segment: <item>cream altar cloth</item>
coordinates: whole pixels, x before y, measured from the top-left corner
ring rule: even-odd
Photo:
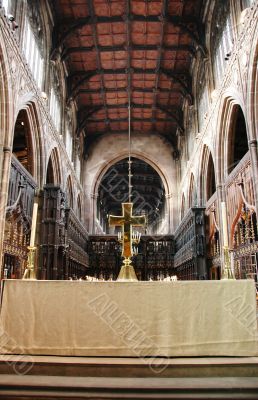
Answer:
[[[15,354],[90,356],[130,356],[135,357],[160,356],[258,356],[255,290],[254,282],[249,280],[153,282],[102,282],[5,280],[3,284],[1,312],[1,352]]]

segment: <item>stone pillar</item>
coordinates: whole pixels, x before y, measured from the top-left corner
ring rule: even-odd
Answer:
[[[11,148],[9,147],[4,147],[3,150],[2,166],[1,170],[0,183],[0,194],[1,192],[0,201],[0,256],[0,271],[2,271],[3,253],[4,228],[5,228],[5,211],[8,198],[9,178],[10,173],[11,157],[12,153],[11,152]]]
[[[221,277],[225,277],[234,278],[234,267],[232,264],[232,260],[230,256],[228,244],[229,238],[229,231],[227,213],[227,204],[224,205],[224,210],[222,210],[221,202],[226,202],[226,197],[224,185],[219,184],[221,185],[217,185],[218,204],[219,212],[217,213],[219,216],[219,225],[218,223],[219,229],[220,245],[221,269]],[[223,223],[223,218],[223,217],[227,220]],[[223,232],[223,224],[224,226],[225,231]]]
[[[91,201],[90,202],[90,206],[89,223],[89,233],[91,234],[95,234],[96,230],[96,226],[97,208],[97,203],[96,205],[97,197],[99,195],[92,193],[90,196]]]
[[[166,210],[167,228],[167,233],[170,234],[175,230],[175,223],[176,221],[174,219],[175,214],[174,211],[174,206],[173,201],[174,197],[173,194],[169,193],[165,195],[166,201]]]
[[[255,202],[256,212],[258,212],[258,143],[256,139],[249,141],[249,145],[251,162],[252,168],[253,178],[254,194],[255,198]]]

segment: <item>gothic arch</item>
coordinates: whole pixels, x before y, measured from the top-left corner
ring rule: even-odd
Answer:
[[[0,45],[0,130],[2,139],[2,143],[3,143],[5,147],[11,147],[12,139],[11,131],[12,125],[11,123],[13,114],[13,101],[11,100],[12,96],[12,92],[10,84],[12,79],[8,61],[4,50]]]
[[[200,185],[198,185],[200,188],[200,203],[201,205],[205,205],[207,201],[214,194],[216,190],[216,185],[215,170],[213,157],[211,152],[208,146],[204,145],[203,147],[200,167],[199,174],[199,180]]]
[[[73,209],[74,209],[74,198],[73,187],[71,175],[69,175],[66,182],[66,189],[65,187],[66,194],[67,206]]]
[[[93,189],[91,193],[94,193],[94,196],[97,196],[100,183],[105,174],[111,166],[122,160],[127,157],[128,157],[128,152],[124,152],[115,158],[113,158],[107,162],[106,162],[104,166],[102,165],[98,172],[95,179],[93,183]],[[169,188],[167,180],[164,174],[156,163],[151,160],[151,159],[139,152],[133,152],[132,151],[131,156],[139,159],[144,161],[148,164],[152,166],[156,171],[160,177],[163,183],[165,189],[165,193],[168,194],[169,192]]]
[[[42,141],[42,137],[38,115],[39,115],[36,106],[35,102],[28,102],[17,111],[16,116],[13,132],[13,151],[15,154],[15,144],[17,144],[17,134],[21,135],[22,131],[22,127],[24,127],[24,135],[26,136],[25,140],[27,145],[28,159],[28,163],[27,168],[38,184],[41,185],[43,178],[43,160],[44,158],[42,153],[43,149]]]
[[[12,89],[12,77],[10,69],[10,63],[7,56],[4,44],[5,42],[3,38],[2,31],[0,31],[0,134],[1,138],[0,163],[1,167],[0,184],[0,191],[1,195],[0,198],[0,254],[2,254],[5,222],[6,215],[5,214],[5,209],[8,197],[8,192],[11,158],[12,136],[13,106],[14,102],[12,100],[13,96]],[[3,257],[0,257],[0,269],[2,265]]]
[[[50,154],[46,170],[46,183],[51,183],[57,185],[61,185],[62,181],[61,175],[60,160],[60,159],[57,147],[55,147]]]
[[[233,131],[236,123],[235,117],[236,111],[240,108],[246,121],[243,103],[242,98],[235,91],[231,90],[235,96],[229,95],[229,91],[226,91],[223,99],[221,105],[221,111],[218,118],[218,131],[216,141],[217,174],[218,180],[218,184],[223,183],[228,175],[229,171],[230,153],[229,155],[230,150],[229,141],[231,140]],[[247,142],[248,140],[248,130],[247,132]]]
[[[248,125],[250,132],[250,140],[258,140],[258,106],[257,108],[258,100],[258,31],[257,26],[254,34],[254,38],[252,42],[253,44],[251,51],[250,62],[250,66],[247,81],[247,93],[249,94],[248,99],[248,110],[249,112]],[[258,21],[257,24],[258,26]]]
[[[188,208],[194,207],[196,205],[197,195],[195,180],[194,174],[192,172],[191,174],[189,183],[188,200]]]
[[[92,183],[92,187],[90,191],[91,195],[90,204],[89,223],[89,228],[88,226],[89,231],[93,231],[93,222],[96,214],[97,206],[97,199],[99,187],[101,181],[107,171],[110,167],[128,156],[128,151],[123,151],[117,157],[113,158],[113,157],[106,161],[107,162],[102,162],[96,174],[95,173],[95,178]],[[141,152],[137,151],[132,151],[130,156],[138,158],[144,161],[153,167],[154,171],[155,169],[162,181],[165,189],[165,193],[167,201],[166,209],[168,210],[167,215],[167,220],[169,225],[172,224],[172,212],[173,212],[171,204],[169,204],[170,199],[168,195],[170,193],[169,189],[169,183],[167,178],[163,172],[157,164],[150,158],[145,154]]]

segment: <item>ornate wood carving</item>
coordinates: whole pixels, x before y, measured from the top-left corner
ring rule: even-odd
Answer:
[[[219,279],[220,277],[221,260],[220,253],[220,235],[218,223],[219,218],[218,211],[218,207],[217,194],[215,193],[211,198],[208,203],[206,209],[205,216],[206,214],[206,224],[207,246],[207,264],[209,271],[209,275],[210,279]]]
[[[41,237],[40,265],[38,276],[41,279],[67,279],[72,276],[81,277],[86,275],[88,263],[88,256],[86,251],[87,247],[87,232],[78,219],[75,214],[70,208],[66,208],[66,196],[59,186],[49,184],[44,186]]]
[[[191,208],[176,231],[175,238],[171,235],[153,236],[143,235],[139,246],[139,254],[133,258],[133,262],[137,276],[139,280],[162,280],[170,276],[177,275],[179,279],[183,280],[196,279],[207,279],[206,260],[205,230],[204,215],[204,208]],[[89,245],[89,262],[90,264],[89,275],[99,279],[116,279],[121,263],[121,253],[116,236],[102,236],[90,236]]]
[[[232,255],[232,261],[234,265],[235,274],[237,279],[254,278],[257,283],[258,279],[257,277],[258,261],[258,241],[257,218],[254,205],[254,192],[251,167],[250,154],[248,152],[237,166],[228,177],[226,186],[227,200],[227,205],[229,217],[230,235],[230,244]],[[241,185],[241,189],[240,191],[239,185]]]
[[[139,280],[160,280],[170,276],[174,275],[173,261],[174,251],[174,244],[172,236],[151,236],[143,235],[139,247],[139,254],[133,257],[133,263],[137,276]],[[90,236],[89,247],[89,260],[90,264],[89,275],[96,278],[108,280],[117,278],[122,263],[121,254],[121,249],[116,236],[112,235],[101,236]]]
[[[188,211],[175,233],[175,253],[174,262],[175,272],[179,279],[186,280],[207,279],[206,253],[205,230],[205,219],[204,208],[194,207]]]
[[[15,156],[12,156],[8,196],[8,201],[6,210],[5,235],[3,250],[4,262],[4,276],[7,278],[19,278],[22,276],[27,258],[27,247],[29,244],[30,230],[34,196],[35,189],[37,185],[33,178],[17,159]]]

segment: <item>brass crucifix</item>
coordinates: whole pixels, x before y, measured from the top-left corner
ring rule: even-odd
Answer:
[[[133,216],[132,213],[133,203],[122,203],[123,216],[117,216],[109,215],[109,226],[122,226],[122,256],[124,259],[118,278],[118,280],[125,280],[138,281],[133,267],[131,264],[131,258],[133,254],[132,247],[132,226],[141,226],[145,225],[146,221],[145,216]]]

